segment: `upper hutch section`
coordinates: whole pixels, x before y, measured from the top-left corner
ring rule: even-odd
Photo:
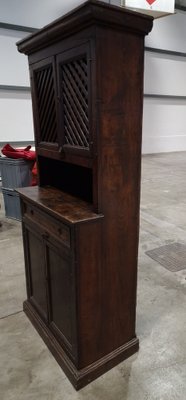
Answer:
[[[63,159],[66,155],[75,154],[80,159],[75,162],[82,165],[81,157],[90,157],[92,140],[91,136],[92,132],[91,125],[91,85],[90,62],[91,58],[90,51],[90,47],[88,43],[84,43],[69,50],[64,51],[53,56],[47,57],[38,62],[30,65],[30,73],[32,85],[32,95],[34,111],[35,133],[36,143],[38,154],[58,159]]]
[[[81,165],[92,166],[92,161],[97,151],[97,133],[98,105],[99,99],[96,90],[96,82],[99,65],[99,55],[96,51],[97,39],[97,28],[99,27],[132,32],[143,36],[149,32],[152,22],[148,17],[140,16],[136,13],[117,7],[108,5],[99,1],[90,0],[71,12],[18,43],[18,50],[29,56],[30,71],[34,114],[35,138],[38,155],[61,159]]]
[[[113,6],[94,0],[90,0],[71,12],[18,43],[18,50],[28,55],[30,72],[34,123],[35,137],[39,175],[39,186],[45,186],[50,185],[94,204],[94,210],[99,209],[99,204],[98,194],[101,190],[101,179],[109,169],[103,169],[103,163],[112,158],[107,154],[102,156],[105,140],[109,146],[126,142],[127,137],[140,137],[139,129],[141,118],[141,105],[142,97],[144,36],[152,29],[152,18],[119,7]],[[133,125],[128,122],[129,118],[125,120],[128,108],[132,111],[133,104],[138,104],[132,117]],[[117,159],[110,162],[116,166],[119,161],[119,152],[115,152]],[[131,126],[136,126],[136,132],[131,131]]]

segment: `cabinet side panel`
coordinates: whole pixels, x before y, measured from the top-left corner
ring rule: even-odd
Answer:
[[[97,29],[97,65],[99,100],[99,151],[98,174],[99,212],[103,213],[105,217],[103,225],[103,273],[104,277],[103,284],[103,314],[106,340],[102,337],[105,355],[135,337],[136,292],[139,221],[140,179],[141,150],[142,112],[143,78],[143,64],[144,38],[135,34],[115,32],[109,30]]]
[[[92,223],[84,224],[77,226],[76,242],[77,254],[76,253],[77,261],[77,269],[76,273],[77,285],[77,299],[78,331],[79,353],[79,363],[78,367],[81,368],[90,364],[100,358],[102,351],[102,344],[100,340],[104,328],[102,322],[102,266],[101,249],[102,245],[101,240],[102,221]]]

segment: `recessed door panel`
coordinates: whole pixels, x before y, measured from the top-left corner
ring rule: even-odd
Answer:
[[[50,321],[54,329],[57,336],[61,338],[65,346],[71,350],[73,343],[73,316],[72,314],[74,305],[73,286],[71,268],[71,262],[69,257],[64,255],[62,251],[58,251],[58,248],[53,246],[47,245],[47,255],[49,268],[50,282],[50,302],[51,310]]]
[[[33,303],[43,317],[47,320],[47,299],[46,276],[44,247],[43,243],[42,238],[27,228],[26,233],[28,245],[27,247],[28,251],[28,268],[30,280],[30,298]]]

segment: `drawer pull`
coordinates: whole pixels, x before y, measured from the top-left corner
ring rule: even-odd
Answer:
[[[41,237],[42,235],[43,240],[48,241],[48,240],[52,241],[57,239],[68,247],[70,248],[71,246],[70,227],[62,222],[56,217],[51,216],[46,213],[33,205],[25,203],[24,208],[24,220],[31,224],[35,224],[38,229],[39,227],[40,233]]]

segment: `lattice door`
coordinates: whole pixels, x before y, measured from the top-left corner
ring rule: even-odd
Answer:
[[[60,65],[61,70],[62,82],[62,93],[63,111],[64,133],[64,144],[70,146],[82,148],[89,149],[89,117],[88,74],[88,65],[87,58],[88,57],[84,56],[77,59],[64,63]]]
[[[57,120],[56,116],[55,95],[54,79],[53,70],[53,65],[52,64],[45,66],[41,69],[35,71],[34,77],[37,94],[37,98],[39,126],[39,142],[57,143],[58,139],[57,130]]]

